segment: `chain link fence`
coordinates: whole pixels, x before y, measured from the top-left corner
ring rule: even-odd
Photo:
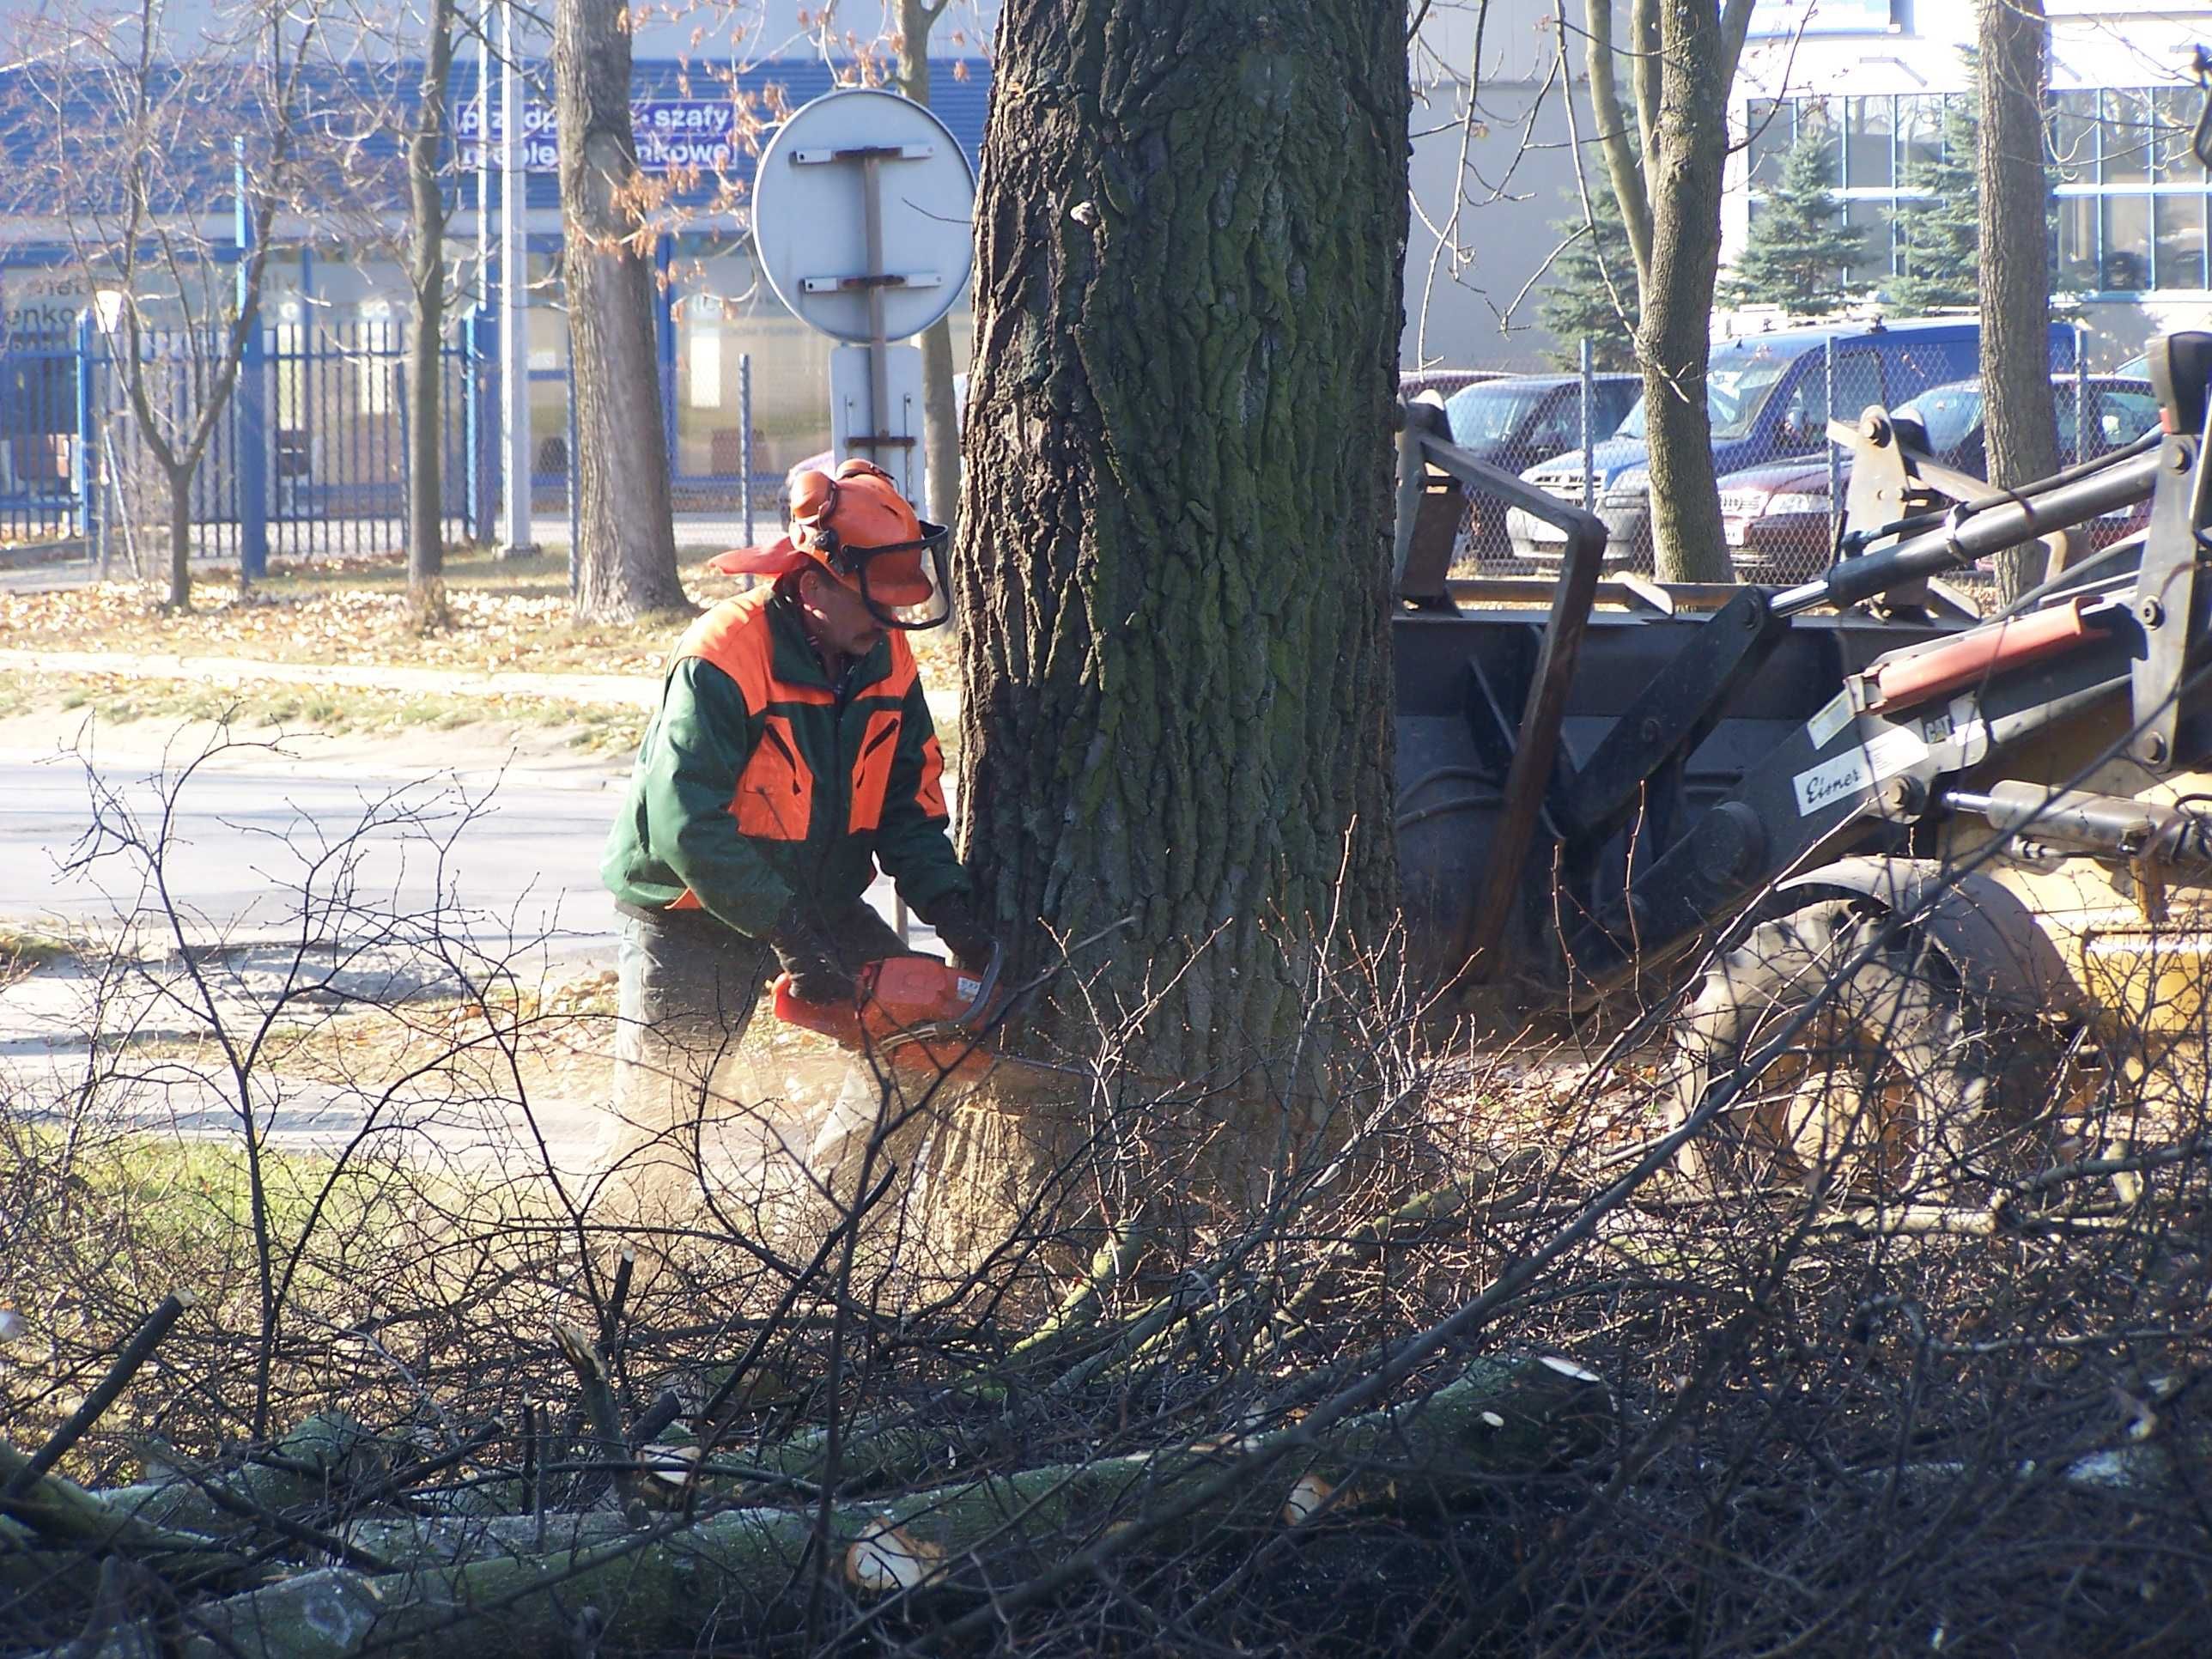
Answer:
[[[1941,467],[1980,478],[1987,474],[1977,324],[1971,319],[1769,332],[1714,343],[1706,395],[1729,568],[1737,581],[1791,584],[1821,574],[1837,558],[1851,470],[1849,453],[1826,435],[1831,416],[1849,421],[1875,404],[1919,422],[1920,447]],[[1644,389],[1640,374],[1594,371],[1587,342],[1580,374],[1496,376],[1435,395],[1444,407],[1455,442],[1596,515],[1607,526],[1609,568],[1648,576],[1655,566]],[[2089,372],[2081,331],[2055,325],[2051,350],[2061,457],[2069,465],[2112,452],[2157,424],[2157,404],[2146,378]],[[1454,564],[1460,576],[1547,574],[1558,569],[1564,550],[1564,532],[1479,491],[1473,494]],[[2098,523],[2091,539],[2100,547],[2142,526],[2140,513],[2122,513]]]

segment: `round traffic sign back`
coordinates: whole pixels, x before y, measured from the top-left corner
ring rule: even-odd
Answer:
[[[858,88],[830,93],[803,106],[775,133],[761,155],[754,187],[753,224],[757,258],[772,290],[800,319],[842,341],[870,340],[868,296],[872,279],[881,277],[884,338],[898,340],[920,332],[951,309],[969,277],[972,258],[973,170],[950,131],[928,109],[890,92]],[[878,264],[871,269],[868,198],[871,171],[879,209]]]

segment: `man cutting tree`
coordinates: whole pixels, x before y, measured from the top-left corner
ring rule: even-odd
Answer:
[[[696,1107],[716,1060],[740,1036],[765,980],[780,966],[807,1003],[851,1002],[856,968],[907,949],[863,897],[879,866],[959,963],[980,964],[994,950],[947,835],[941,753],[905,632],[941,625],[949,617],[945,527],[924,524],[879,467],[851,459],[833,476],[803,471],[791,483],[790,532],[775,544],[719,556],[714,568],[773,578],[772,583],[717,605],[692,623],[676,647],[601,865],[620,914],[616,1109],[632,1127],[666,1127],[674,1119],[651,1106]]]

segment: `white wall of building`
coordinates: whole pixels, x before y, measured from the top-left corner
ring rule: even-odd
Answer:
[[[1577,100],[1587,170],[1600,169],[1582,84],[1583,49],[1579,38],[1570,36],[1564,64],[1551,0],[1437,0],[1413,45],[1414,102],[1411,165],[1413,204],[1406,283],[1407,321],[1401,360],[1404,367],[1543,368],[1551,339],[1537,322],[1540,275],[1561,241],[1556,223],[1579,214],[1565,99],[1571,89]]]

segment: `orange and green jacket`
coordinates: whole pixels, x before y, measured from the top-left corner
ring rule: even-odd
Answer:
[[[763,936],[799,895],[827,917],[860,900],[879,865],[918,911],[969,884],[947,837],[940,750],[908,641],[893,631],[832,687],[789,602],[768,586],[714,606],[690,627],[672,656],[659,711],[643,738],[621,813],[611,832],[600,869],[616,897],[644,908],[704,908],[733,930]]]

